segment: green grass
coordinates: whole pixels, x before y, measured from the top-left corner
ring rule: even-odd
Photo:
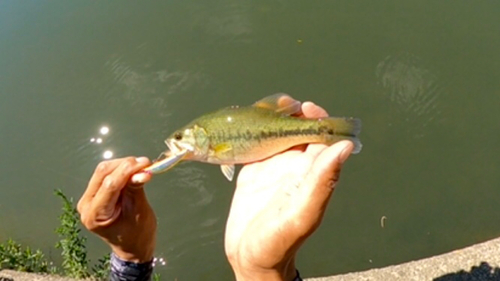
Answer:
[[[24,247],[15,241],[10,239],[0,244],[0,269],[9,269],[26,272],[54,274],[80,279],[87,278],[98,280],[105,280],[109,277],[110,259],[110,255],[108,254],[100,258],[91,269],[89,267],[90,261],[87,256],[86,237],[81,235],[80,220],[72,199],[68,199],[61,190],[55,190],[55,195],[59,197],[63,202],[62,214],[59,217],[60,225],[56,230],[59,240],[54,247],[61,250],[62,264],[58,267],[51,263],[40,250],[34,250],[29,247]],[[159,274],[154,274],[152,280],[160,280]]]
[[[53,273],[57,270],[51,264],[45,257],[43,253],[39,250],[34,251],[28,247],[24,247],[20,244],[9,238],[7,241],[0,245],[0,269],[11,269],[19,271],[28,272],[49,273]]]

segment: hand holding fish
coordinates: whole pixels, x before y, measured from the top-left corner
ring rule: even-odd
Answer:
[[[225,248],[226,254],[238,280],[293,280],[296,276],[295,255],[301,245],[319,226],[339,176],[342,165],[351,153],[358,153],[362,146],[358,138],[361,127],[361,121],[355,118],[329,117],[325,110],[309,101],[302,104],[285,94],[275,94],[246,107],[229,107],[201,117],[173,133],[166,141],[170,150],[162,154],[164,158],[151,165],[148,159],[130,157],[101,162],[98,166],[77,206],[83,225],[110,245],[116,256],[122,260],[138,263],[152,262],[156,238],[156,217],[145,196],[143,185],[150,180],[152,175],[167,171],[182,161],[198,161],[221,165],[221,170],[228,180],[233,180],[235,164],[246,164],[239,174],[225,233]],[[127,264],[113,270],[127,270]],[[145,274],[151,273],[150,266]]]
[[[142,186],[151,179],[151,175],[144,173],[137,173],[150,164],[149,160],[143,157],[139,158],[127,157],[128,158],[117,159],[101,162],[97,167],[89,182],[87,189],[78,203],[77,208],[81,216],[81,220],[85,227],[95,233],[109,245],[117,256],[123,260],[135,262],[145,262],[152,261],[156,238],[156,217],[148,202]]]
[[[239,174],[225,233],[225,251],[238,280],[292,280],[296,276],[295,255],[301,245],[319,226],[331,195],[338,180],[342,164],[355,148],[351,141],[340,141],[330,146],[323,144],[312,144],[300,146],[276,155],[263,161],[245,165]],[[307,118],[322,118],[328,115],[324,109],[309,102],[302,104],[303,115]]]

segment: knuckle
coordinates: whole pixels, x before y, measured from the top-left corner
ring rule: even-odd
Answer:
[[[341,167],[339,166],[335,168],[333,172],[333,176],[332,179],[334,183],[338,182],[340,178],[341,171]]]
[[[94,231],[98,228],[97,227],[96,223],[93,217],[91,216],[86,215],[82,215],[80,218],[82,223],[85,227],[86,228],[90,231]]]
[[[106,189],[110,189],[114,187],[115,182],[114,178],[111,176],[106,176],[103,181],[102,186],[102,187]]]
[[[91,224],[86,225],[86,227],[89,231],[94,232],[99,228],[93,223]]]
[[[76,208],[78,213],[81,215],[82,213],[83,208],[83,204],[82,199],[80,199],[77,204]]]
[[[330,179],[328,180],[327,185],[329,187],[333,189],[334,189],[336,185],[340,179],[341,167],[336,167],[333,171],[333,172]]]
[[[133,172],[135,167],[136,161],[133,157],[128,157],[124,159],[121,165],[121,172],[123,175],[127,175],[132,173]]]
[[[86,224],[86,218],[85,214],[81,214],[80,216],[80,220],[83,225],[85,226]]]
[[[336,185],[337,182],[335,180],[331,179],[332,180],[328,180],[327,185],[328,188],[334,189]]]
[[[88,215],[84,213],[80,215],[80,220],[83,225],[84,225],[87,229],[89,224],[90,224],[89,222]]]
[[[107,170],[108,166],[108,161],[103,161],[99,163],[96,168],[95,173],[103,173]]]

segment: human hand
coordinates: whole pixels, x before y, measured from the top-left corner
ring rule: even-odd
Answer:
[[[96,234],[106,242],[120,259],[137,263],[152,261],[156,238],[156,217],[148,202],[142,186],[151,179],[151,174],[138,172],[151,163],[145,156],[140,158],[128,157],[126,158],[104,161],[99,164],[89,182],[87,189],[78,203],[77,209],[81,216],[81,220],[85,227]]]
[[[314,144],[299,146],[262,161],[246,165],[240,171],[226,227],[225,238],[225,248],[226,254],[238,280],[292,280],[296,277],[295,256],[302,243],[319,227],[331,195],[339,178],[342,164],[350,155],[354,146],[350,141],[342,141],[332,145]],[[302,104],[303,116],[307,118],[319,118],[329,116],[325,110],[309,101]]]

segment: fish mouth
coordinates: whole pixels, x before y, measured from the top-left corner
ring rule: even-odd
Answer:
[[[187,150],[188,154],[193,153],[194,149],[191,145],[185,143],[181,143],[175,140],[170,140],[166,139],[165,142],[170,151],[175,155],[177,155],[185,153]]]

